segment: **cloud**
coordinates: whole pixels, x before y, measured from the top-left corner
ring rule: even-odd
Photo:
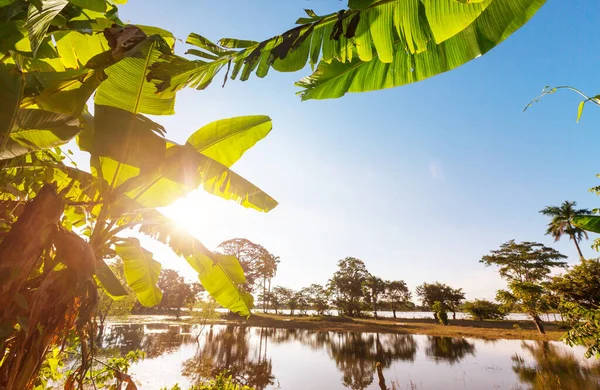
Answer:
[[[431,177],[435,180],[447,181],[446,180],[446,179],[440,163],[435,161],[431,161],[429,164],[429,169]]]

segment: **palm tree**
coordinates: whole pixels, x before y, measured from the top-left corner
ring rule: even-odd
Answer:
[[[560,206],[548,206],[539,212],[552,218],[551,222],[548,224],[547,235],[552,235],[556,242],[564,235],[568,235],[570,239],[574,242],[581,260],[585,260],[578,243],[584,238],[588,238],[587,234],[584,230],[573,225],[572,221],[574,217],[578,216],[591,214],[591,211],[587,209],[575,209],[577,202],[564,201]]]

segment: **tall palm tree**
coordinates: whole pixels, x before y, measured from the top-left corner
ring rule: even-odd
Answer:
[[[591,214],[591,211],[587,209],[575,209],[577,202],[564,201],[560,206],[548,206],[539,212],[552,218],[545,234],[550,235],[557,241],[564,235],[568,235],[571,240],[573,240],[581,260],[584,259],[583,255],[579,246],[579,242],[584,238],[588,238],[587,233],[583,230],[573,225],[572,221],[575,216],[587,215]]]

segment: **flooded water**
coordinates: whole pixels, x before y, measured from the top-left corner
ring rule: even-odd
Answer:
[[[122,352],[139,349],[147,353],[146,359],[132,366],[130,372],[143,389],[158,389],[178,383],[183,388],[227,369],[238,382],[260,389],[471,389],[600,389],[600,362],[583,359],[583,349],[572,349],[559,342],[542,342],[511,340],[486,340],[419,335],[336,332],[213,325],[202,329],[198,326],[160,323],[112,324],[106,330],[103,347],[118,347]],[[381,368],[381,373],[375,368],[378,362]]]

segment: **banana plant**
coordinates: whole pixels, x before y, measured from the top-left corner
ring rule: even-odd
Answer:
[[[253,72],[259,77],[265,77],[270,68],[283,72],[293,72],[303,69],[308,63],[315,72],[295,83],[302,89],[298,93],[303,100],[337,98],[349,92],[363,92],[395,87],[419,81],[453,69],[490,51],[527,22],[544,4],[545,0],[349,0],[347,8],[328,15],[317,15],[313,10],[306,10],[307,16],[297,19],[297,26],[277,36],[260,42],[240,39],[222,38],[216,44],[198,34],[190,34],[186,42],[194,47],[186,52],[199,58],[193,62],[172,54],[147,75],[155,82],[159,91],[172,92],[187,86],[199,89],[205,89],[220,71],[226,68],[226,76],[247,80]]]

